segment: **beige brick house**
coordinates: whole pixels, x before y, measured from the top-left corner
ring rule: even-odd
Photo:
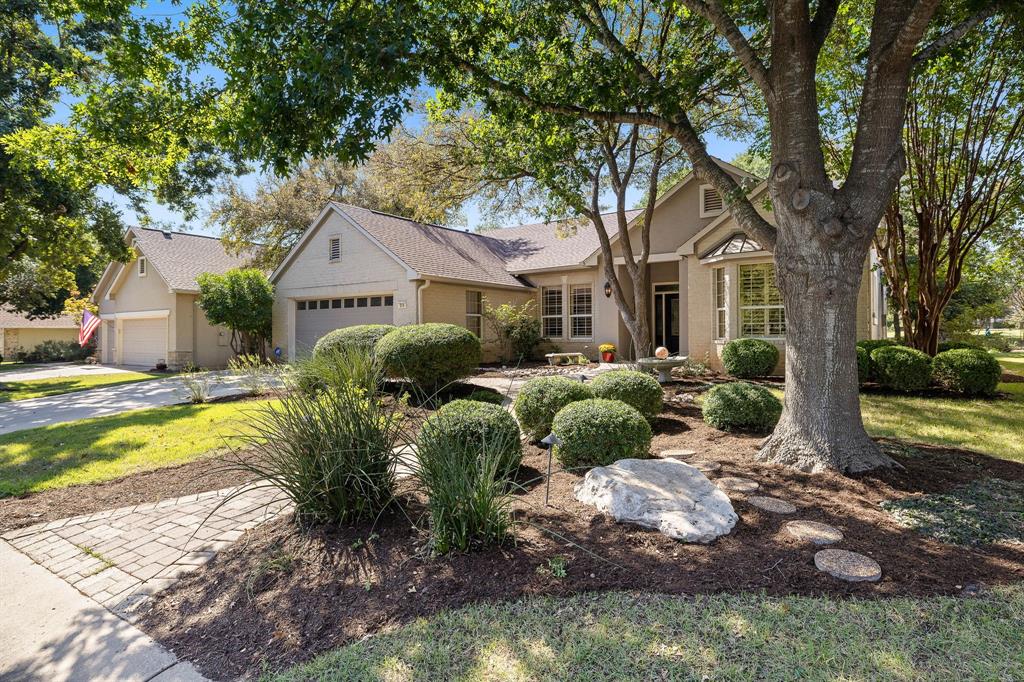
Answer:
[[[230,269],[246,265],[244,258],[227,253],[218,238],[156,229],[132,228],[126,232],[125,241],[132,246],[133,261],[126,263],[111,262],[105,270],[91,298],[99,306],[102,323],[96,334],[100,360],[104,363],[152,368],[160,362],[177,369],[191,363],[204,368],[224,367],[232,355],[229,330],[211,325],[197,304],[199,290],[196,277],[205,272],[221,274]]]
[[[19,353],[32,351],[35,347],[47,341],[78,342],[78,326],[72,317],[64,315],[55,317],[30,319],[5,307],[0,307],[0,352],[4,359],[15,359]]]
[[[345,326],[375,322],[401,325],[422,322],[449,322],[466,326],[480,335],[493,358],[493,336],[479,315],[484,299],[491,304],[535,300],[544,336],[559,348],[596,356],[599,343],[616,343],[620,357],[632,357],[630,337],[605,286],[604,266],[596,232],[587,221],[534,224],[475,234],[417,222],[365,209],[331,202],[317,218],[271,277],[276,287],[273,342],[288,359],[305,353],[326,331]],[[655,207],[651,229],[651,273],[652,327],[656,344],[719,367],[719,352],[728,340],[741,337],[765,338],[783,348],[786,320],[774,281],[772,255],[740,231],[717,192],[690,174],[662,195]],[[881,283],[866,262],[858,318],[858,337],[869,338],[884,335]],[[752,187],[751,196],[759,207],[766,185],[735,166],[720,162],[738,181]],[[640,211],[630,212],[631,238],[639,238]],[[620,271],[624,270],[620,247],[613,235],[613,248]],[[613,223],[608,224],[609,235],[617,234]],[[624,271],[620,279],[629,287]]]

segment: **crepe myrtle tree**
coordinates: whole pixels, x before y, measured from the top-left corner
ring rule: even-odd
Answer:
[[[868,247],[905,166],[901,136],[910,77],[916,66],[947,49],[996,11],[1017,11],[1017,3],[982,0],[862,0],[872,6],[867,50],[842,56],[864,68],[846,176],[833,179],[826,170],[816,83],[820,53],[830,36],[841,0],[490,0],[310,0],[306,2],[196,0],[181,19],[135,19],[136,28],[125,34],[119,69],[72,125],[104,133],[125,148],[153,149],[171,142],[180,159],[193,148],[205,158],[217,148],[233,159],[258,159],[282,173],[307,157],[363,158],[399,125],[424,83],[494,114],[522,109],[529,116],[548,114],[606,124],[642,125],[662,131],[683,149],[699,179],[717,188],[743,230],[774,253],[787,319],[786,410],[758,457],[809,471],[828,469],[852,472],[893,464],[866,435],[860,416],[854,346],[857,296]],[[729,102],[737,94],[709,87],[723,63],[737,70],[755,92],[769,128],[771,170],[767,186],[777,225],[765,221],[742,189],[710,156],[703,136],[710,132],[695,113],[709,101]],[[205,78],[211,66],[221,77]]]
[[[264,272],[250,268],[235,268],[223,274],[203,273],[197,279],[200,292],[198,304],[211,324],[229,328],[232,332],[230,347],[235,354],[252,353],[265,357],[266,345],[271,336],[272,313],[274,289]]]

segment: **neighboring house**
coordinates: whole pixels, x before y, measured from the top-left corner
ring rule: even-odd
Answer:
[[[0,308],[0,351],[5,359],[16,359],[18,352],[30,352],[38,345],[46,341],[57,341],[78,342],[78,326],[71,316],[61,316],[50,318],[31,319],[5,308]]]
[[[162,362],[174,369],[191,364],[206,368],[224,367],[232,355],[230,347],[231,331],[225,328],[211,326],[197,303],[199,291],[196,277],[206,272],[219,274],[245,265],[245,258],[227,253],[218,238],[206,236],[144,228],[130,228],[124,238],[132,247],[134,259],[128,263],[110,262],[91,297],[99,305],[102,324],[97,333],[100,360],[104,363],[150,367]]]
[[[598,236],[590,222],[579,220],[512,227],[479,234],[457,231],[333,202],[328,204],[275,272],[274,342],[290,359],[307,352],[319,337],[333,328],[371,322],[393,323],[448,322],[464,325],[484,338],[489,358],[493,358],[492,336],[480,315],[484,299],[492,305],[535,301],[544,336],[561,350],[580,351],[594,358],[600,343],[615,342],[623,359],[632,357],[631,339],[607,286]],[[720,368],[719,354],[726,341],[744,336],[768,339],[783,349],[786,319],[774,280],[772,256],[741,231],[716,191],[689,174],[658,199],[652,218],[650,268],[654,344]],[[859,339],[885,335],[880,281],[866,262],[857,327]],[[632,293],[617,237],[614,214],[605,215],[620,276],[629,299]],[[739,181],[749,186],[758,180],[730,163],[718,162]],[[750,191],[755,204],[771,220],[762,200],[766,185],[763,181]],[[640,210],[628,213],[631,237],[639,241]]]

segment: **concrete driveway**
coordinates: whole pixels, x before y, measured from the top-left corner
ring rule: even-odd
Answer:
[[[17,382],[43,379],[73,377],[95,375],[104,375],[145,371],[137,368],[126,368],[104,365],[93,365],[73,363],[48,363],[21,371],[17,370],[0,372],[0,382],[6,381]]]
[[[0,434],[94,417],[111,415],[141,409],[179,404],[187,401],[187,395],[180,377],[175,376],[164,379],[159,379],[27,400],[15,401],[0,404]],[[222,371],[213,374],[221,377],[222,383],[213,388],[210,395],[218,397],[245,393],[238,378]]]

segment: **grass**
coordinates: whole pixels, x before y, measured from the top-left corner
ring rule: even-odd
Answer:
[[[38,368],[40,366],[36,364],[28,364],[21,361],[13,360],[0,361],[0,373],[9,372],[24,371]]]
[[[1024,375],[1024,352],[1011,353],[1005,352],[993,352],[992,354],[996,357],[1005,371]]]
[[[1024,667],[1024,588],[1015,585],[976,599],[834,600],[802,597],[774,598],[753,594],[690,598],[626,593],[587,594],[564,598],[536,598],[514,603],[477,605],[419,620],[396,630],[335,650],[283,673],[263,677],[266,682],[388,680],[518,681],[523,680],[750,680],[754,679],[861,680],[926,680],[1015,679]]]
[[[861,394],[862,418],[868,431],[872,436],[896,438],[907,441],[966,449],[1009,460],[1024,462],[1024,383],[1003,383],[998,388],[1009,397],[989,400],[904,396],[881,394]]]
[[[86,390],[94,388],[113,386],[167,377],[167,374],[131,372],[125,373],[105,374],[39,379],[25,381],[3,382],[0,392],[0,403],[34,398],[45,397]]]
[[[0,497],[15,495],[80,484],[101,482],[142,470],[183,463],[225,446],[226,442],[234,442],[243,422],[239,420],[258,403],[252,402],[229,402],[201,405],[182,405],[141,410],[16,432],[0,436]]]

